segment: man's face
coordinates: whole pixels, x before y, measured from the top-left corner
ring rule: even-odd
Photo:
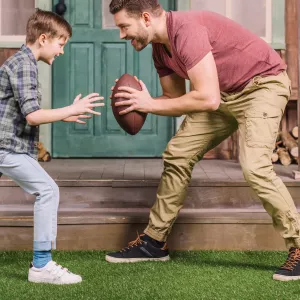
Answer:
[[[64,54],[64,47],[68,40],[69,39],[61,38],[46,38],[44,42],[44,47],[43,45],[40,59],[41,60],[50,65],[52,65],[52,64],[56,57],[57,57],[61,54]]]
[[[116,26],[118,26],[120,30],[120,38],[122,39],[131,40],[131,43],[135,50],[140,51],[144,49],[148,45],[150,41],[149,37],[149,33],[142,18],[138,18],[128,15],[124,9],[114,14],[114,19]]]

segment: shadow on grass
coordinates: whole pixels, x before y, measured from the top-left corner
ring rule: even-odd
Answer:
[[[208,266],[218,268],[220,267],[233,268],[250,269],[268,271],[276,271],[279,267],[279,265],[269,265],[261,263],[242,262],[231,260],[233,261],[212,258],[211,260],[206,257],[202,257],[200,256],[196,259],[191,257],[187,258],[184,259],[184,263],[186,264],[204,266]],[[178,262],[183,258],[182,253],[178,253],[176,252],[171,254],[171,259],[173,260],[177,260],[177,263]]]

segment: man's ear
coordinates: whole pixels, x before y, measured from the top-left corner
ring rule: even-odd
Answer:
[[[142,18],[144,22],[147,27],[150,25],[151,20],[151,16],[149,12],[143,12],[142,14]]]

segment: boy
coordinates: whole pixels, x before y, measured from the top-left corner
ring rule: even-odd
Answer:
[[[36,196],[34,208],[34,245],[33,261],[30,266],[28,276],[28,281],[33,282],[59,284],[70,284],[82,282],[81,276],[74,274],[52,261],[51,249],[55,249],[55,245],[57,230],[57,213],[59,201],[59,190],[57,185],[53,180],[37,162],[37,145],[39,137],[39,125],[62,120],[68,122],[86,123],[80,119],[90,118],[86,113],[101,115],[92,109],[105,105],[96,101],[104,99],[99,94],[93,93],[80,100],[81,94],[76,97],[73,104],[64,108],[46,110],[40,108],[41,95],[38,89],[38,76],[37,61],[42,61],[51,65],[56,57],[64,53],[63,48],[72,34],[71,26],[62,18],[54,13],[37,9],[35,13],[30,17],[27,24],[26,43],[20,50],[6,61],[0,68],[0,172],[10,177],[22,188],[27,192]]]

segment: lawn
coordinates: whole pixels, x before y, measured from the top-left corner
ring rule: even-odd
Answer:
[[[226,299],[230,300],[237,299],[241,300],[250,299],[281,299],[300,299],[300,281],[286,282],[280,282],[272,280],[273,273],[286,259],[287,252],[237,252],[195,251],[171,252],[172,261],[164,262],[148,262],[132,264],[110,264],[104,260],[105,252],[99,251],[80,251],[68,252],[58,251],[53,254],[54,260],[83,276],[83,282],[77,285],[61,286],[36,284],[27,282],[27,274],[32,252],[0,252],[0,300],[22,300],[55,299],[59,300],[72,299],[171,299]]]

